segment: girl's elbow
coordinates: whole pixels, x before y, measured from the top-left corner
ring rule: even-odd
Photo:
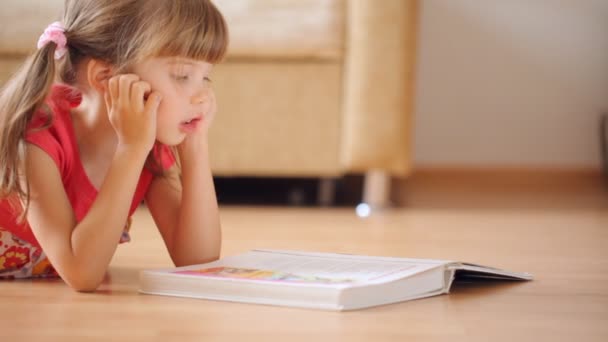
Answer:
[[[81,278],[82,279],[75,278],[73,279],[64,279],[65,282],[75,291],[84,293],[88,293],[96,291],[100,284],[102,280]]]
[[[220,256],[219,253],[217,254],[208,255],[200,256],[190,256],[177,259],[174,259],[174,265],[177,267],[196,265],[209,263],[218,260]]]
[[[211,256],[205,261],[205,263],[212,262],[219,260],[220,256],[219,254],[215,255],[215,254]]]
[[[99,284],[79,284],[75,286],[72,286],[72,289],[78,292],[83,293],[91,293],[96,291],[98,287]]]
[[[219,248],[218,250],[208,254],[202,257],[202,262],[199,263],[207,263],[211,262],[216,261],[220,258],[220,253]]]
[[[103,275],[93,274],[89,271],[78,271],[74,272],[69,272],[63,276],[63,280],[75,291],[84,293],[96,291],[99,286],[103,280]]]

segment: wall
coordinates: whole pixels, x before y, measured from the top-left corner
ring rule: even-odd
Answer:
[[[493,166],[579,168],[593,168],[599,165],[597,122],[601,109],[608,111],[608,0],[422,0],[420,4],[419,49],[417,74],[414,145],[416,167],[443,166]]]

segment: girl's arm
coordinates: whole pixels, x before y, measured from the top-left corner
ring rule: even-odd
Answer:
[[[123,231],[136,187],[147,156],[155,140],[156,128],[156,113],[160,100],[159,94],[151,93],[146,103],[143,102],[144,94],[150,91],[150,85],[140,81],[137,75],[117,75],[109,80],[104,96],[110,121],[117,133],[118,141],[112,161],[96,198],[85,217],[77,224],[74,213],[64,188],[59,170],[51,157],[39,148],[30,144],[26,145],[25,172],[29,184],[30,204],[27,216],[28,223],[41,246],[59,275],[72,287],[80,291],[90,291],[96,289],[101,282],[117,246]]]
[[[181,183],[177,165],[171,168],[168,175],[163,177],[157,177],[152,183],[146,196],[146,203],[163,238],[173,262],[177,266],[196,264],[212,261],[219,258],[221,246],[221,231],[218,206],[211,171],[209,165],[207,140],[203,138],[201,142],[186,142],[179,147],[181,166]]]
[[[86,216],[77,225],[74,213],[62,183],[61,176],[57,166],[50,156],[39,148],[28,144],[25,162],[31,197],[27,218],[28,222],[43,250],[56,270],[65,282],[78,291],[93,291],[100,284],[117,246],[124,228],[133,196],[145,159],[145,154],[126,148],[119,148],[116,152],[108,173],[96,199]]]
[[[149,209],[165,242],[170,255],[175,265],[179,266],[197,264],[219,259],[221,247],[221,231],[218,205],[209,161],[208,130],[211,125],[217,110],[216,97],[211,87],[205,89],[205,99],[202,104],[201,110],[204,114],[204,118],[197,127],[196,131],[188,135],[182,143],[177,146],[181,168],[181,181],[178,168],[174,166],[167,177],[157,177],[152,183],[146,196],[146,201]]]

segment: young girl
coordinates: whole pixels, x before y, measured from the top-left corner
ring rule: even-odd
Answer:
[[[209,78],[213,65],[223,59],[227,46],[227,29],[223,17],[209,0],[66,0],[63,21],[51,24],[40,37],[37,50],[3,89],[0,95],[0,278],[18,278],[59,276],[77,291],[94,291],[102,280],[118,243],[128,241],[129,217],[144,199],[176,266],[212,261],[219,257],[221,241],[220,224],[208,153],[208,130],[216,111],[216,102]]]

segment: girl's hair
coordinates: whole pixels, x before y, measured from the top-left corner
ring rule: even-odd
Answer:
[[[228,31],[223,17],[210,0],[65,0],[62,24],[64,25],[68,51],[62,59],[55,60],[54,55],[57,45],[51,42],[33,53],[4,87],[0,95],[0,199],[15,194],[25,199],[26,209],[29,203],[28,185],[23,186],[20,181],[20,174],[23,170],[24,139],[29,122],[37,111],[41,110],[54,82],[76,85],[76,67],[85,58],[94,58],[113,65],[117,73],[129,72],[136,63],[150,57],[162,57],[181,56],[216,64],[224,58],[228,43]],[[53,118],[47,113],[48,123]]]

